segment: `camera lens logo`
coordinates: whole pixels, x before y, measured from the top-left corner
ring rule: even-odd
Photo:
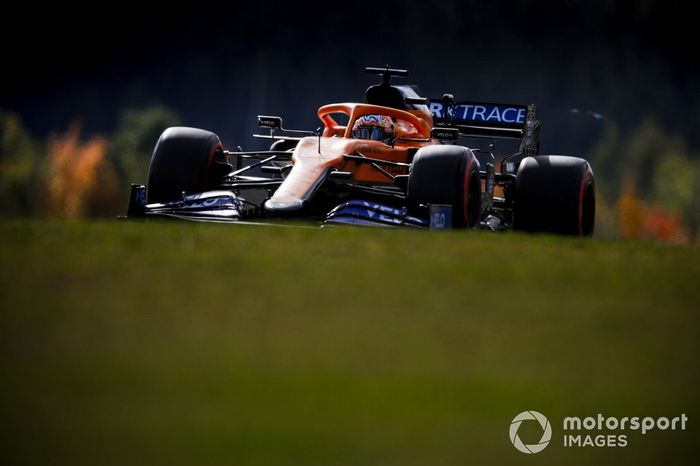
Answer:
[[[526,411],[516,415],[510,426],[509,435],[510,433],[510,439],[515,448],[524,453],[529,454],[537,453],[543,450],[549,443],[551,439],[552,433],[551,425],[545,416],[536,411]],[[542,428],[543,433],[538,443],[526,445],[521,440],[518,435],[518,431],[522,421],[534,420],[538,422]]]

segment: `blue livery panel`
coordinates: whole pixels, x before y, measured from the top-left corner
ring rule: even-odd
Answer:
[[[522,128],[525,122],[527,114],[527,106],[503,104],[495,104],[468,102],[460,102],[454,105],[448,105],[446,110],[444,102],[431,100],[429,104],[429,108],[434,120],[438,123],[450,123],[458,125],[463,124],[479,125],[493,127]]]
[[[326,224],[338,223],[368,225],[377,226],[406,226],[423,227],[427,226],[427,221],[408,215],[406,208],[398,208],[367,201],[357,200],[350,200],[334,208],[328,215],[325,221]]]

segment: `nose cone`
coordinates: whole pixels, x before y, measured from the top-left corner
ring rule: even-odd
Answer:
[[[307,203],[313,201],[313,197],[326,179],[328,174],[332,168],[340,166],[343,161],[343,154],[352,153],[350,145],[355,144],[355,140],[333,137],[306,137],[299,141],[293,155],[294,165],[285,179],[272,196],[264,203],[264,207],[267,212],[274,215],[283,215],[290,214],[300,211]]]
[[[302,209],[304,205],[304,201],[298,198],[291,196],[277,196],[267,200],[264,204],[264,207],[267,212],[277,215],[283,215],[296,212]]]

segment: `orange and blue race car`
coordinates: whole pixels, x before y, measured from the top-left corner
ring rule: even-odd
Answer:
[[[594,229],[595,209],[595,187],[592,169],[585,159],[558,155],[539,155],[539,128],[535,106],[456,101],[450,93],[436,99],[423,98],[416,86],[395,84],[394,78],[408,76],[408,71],[388,68],[366,68],[367,72],[381,76],[383,81],[367,88],[364,103],[339,103],[322,106],[317,113],[323,125],[314,131],[284,129],[282,117],[258,115],[258,125],[270,132],[253,136],[272,139],[270,151],[226,151],[215,134],[201,129],[180,127],[168,128],[158,140],[151,159],[147,186],[132,185],[128,217],[171,217],[191,220],[247,223],[272,222],[299,217],[325,225],[342,224],[440,229],[449,228],[538,231],[591,237]],[[518,145],[513,153],[498,157],[493,153],[494,141],[501,138],[510,139]],[[491,141],[486,150],[465,141]]]

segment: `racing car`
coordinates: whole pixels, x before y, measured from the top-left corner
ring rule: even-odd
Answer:
[[[456,101],[452,93],[431,99],[422,96],[417,86],[396,83],[397,79],[408,76],[408,71],[388,67],[367,67],[366,72],[380,76],[382,81],[367,88],[364,103],[337,103],[321,106],[317,113],[322,125],[314,131],[284,129],[282,117],[258,115],[258,126],[267,132],[253,135],[272,140],[268,151],[225,150],[216,134],[201,129],[182,127],[167,128],[157,141],[150,163],[147,186],[132,184],[127,217],[171,217],[192,220],[245,223],[280,222],[297,217],[324,225],[346,224],[434,229],[453,228],[545,232],[583,236],[593,235],[595,215],[595,184],[592,169],[585,159],[570,156],[538,154],[540,129],[535,106]],[[518,147],[513,153],[497,156],[493,154],[494,140],[511,139]],[[485,150],[465,141],[492,141]]]

